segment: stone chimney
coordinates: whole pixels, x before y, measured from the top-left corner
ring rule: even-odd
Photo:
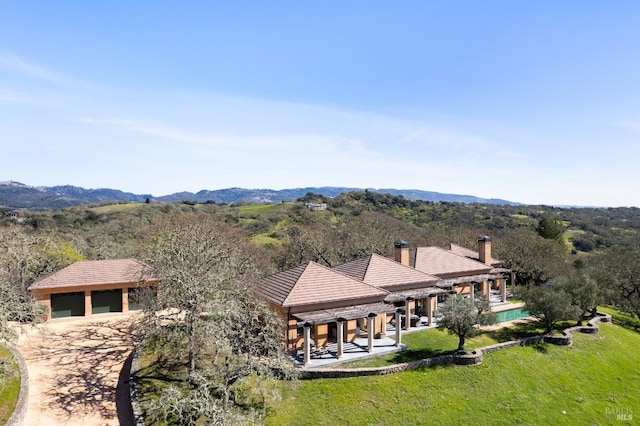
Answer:
[[[478,247],[479,261],[483,263],[488,266],[491,266],[492,261],[491,252],[491,238],[485,235],[478,238]]]
[[[395,251],[395,261],[402,264],[402,265],[409,266],[409,242],[403,241],[405,240],[401,240],[394,243]]]

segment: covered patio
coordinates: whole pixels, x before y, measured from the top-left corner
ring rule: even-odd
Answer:
[[[308,362],[304,364],[304,349],[297,350],[292,356],[295,363],[308,368],[319,368],[379,355],[404,350],[407,346],[402,344],[396,346],[396,340],[385,336],[385,337],[374,339],[372,351],[368,350],[368,337],[357,338],[352,342],[344,342],[342,346],[342,354],[340,358],[337,357],[338,347],[338,342],[329,342],[326,347],[325,351],[312,354]]]
[[[338,357],[338,342],[328,342],[323,350],[317,351],[317,346],[311,345],[310,347],[311,351],[309,360],[305,365],[304,358],[304,349],[299,349],[292,353],[291,357],[297,365],[309,368],[321,368],[381,355],[405,350],[408,347],[402,343],[402,335],[438,327],[438,316],[435,314],[430,325],[426,316],[419,316],[414,326],[406,330],[402,327],[395,327],[396,321],[386,323],[386,334],[373,339],[371,351],[369,348],[369,340],[368,335],[356,338],[350,342],[344,342],[342,345],[342,355]],[[404,316],[402,307],[394,312],[394,320],[399,313],[401,320]]]
[[[400,322],[396,318],[392,322],[395,328],[398,324],[406,331],[419,325],[424,325],[429,326],[433,325],[438,302],[438,296],[445,296],[456,293],[449,284],[438,284],[438,286],[393,292],[386,297],[385,301],[398,307],[400,314]],[[408,314],[409,320],[405,320]]]
[[[396,307],[382,302],[372,303],[302,312],[292,315],[303,329],[303,339],[302,350],[296,350],[296,358],[302,351],[302,365],[308,365],[312,358],[321,358],[325,355],[329,355],[337,360],[343,359],[345,352],[351,353],[361,351],[372,353],[376,347],[380,347],[382,340],[387,340],[381,346],[390,346],[399,347],[400,341],[397,335],[396,340],[386,339],[386,322],[387,314],[395,313],[399,322],[401,313]],[[329,335],[329,326],[335,326],[335,342],[330,342]],[[314,340],[312,344],[311,332],[314,329]],[[328,347],[333,343],[333,349]],[[344,345],[348,345],[347,352]]]

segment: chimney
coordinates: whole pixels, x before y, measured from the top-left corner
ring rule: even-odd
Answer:
[[[409,242],[402,240],[400,240],[394,243],[395,251],[395,261],[401,263],[402,265],[409,266]]]
[[[479,261],[483,263],[488,266],[491,266],[491,238],[485,235],[478,238],[478,247]]]

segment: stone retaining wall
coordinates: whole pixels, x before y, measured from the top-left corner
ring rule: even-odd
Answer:
[[[359,368],[304,368],[300,370],[300,378],[305,379],[330,378],[342,378],[368,376],[381,376],[430,366],[455,364],[460,365],[474,365],[482,363],[482,354],[517,346],[522,346],[542,343],[546,343],[563,346],[568,346],[572,344],[573,340],[572,336],[574,332],[590,334],[595,334],[599,333],[598,322],[611,322],[611,316],[607,314],[599,314],[588,322],[586,326],[578,326],[569,328],[563,331],[561,335],[546,335],[534,336],[484,347],[466,355],[457,355],[453,354],[427,358],[410,362],[381,367]]]
[[[9,426],[21,426],[26,415],[28,405],[29,383],[29,377],[27,368],[24,359],[17,349],[7,345],[6,347],[8,348],[16,360],[19,368],[20,376],[20,389],[17,402],[13,412],[6,425]]]

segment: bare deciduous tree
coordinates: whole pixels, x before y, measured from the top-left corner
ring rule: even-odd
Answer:
[[[191,418],[227,415],[236,401],[231,397],[249,377],[272,377],[280,371],[287,370],[283,347],[283,325],[277,314],[253,294],[251,284],[260,274],[256,249],[241,235],[222,222],[209,215],[190,215],[165,218],[153,227],[145,260],[152,268],[154,276],[162,280],[154,297],[146,298],[142,324],[144,333],[161,345],[171,344],[178,352],[185,351],[187,360],[187,376],[182,378],[191,386],[172,415],[200,407],[205,410],[199,414],[191,412]],[[208,403],[196,404],[194,398],[212,398],[218,401],[214,406]],[[188,423],[187,418],[181,418],[176,421]],[[230,416],[239,414],[236,409]]]

